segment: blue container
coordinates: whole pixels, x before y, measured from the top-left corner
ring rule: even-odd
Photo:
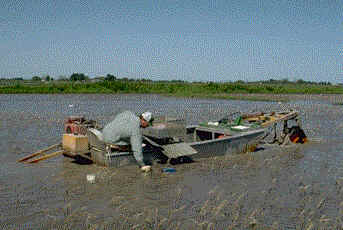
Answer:
[[[172,172],[176,172],[176,169],[174,168],[163,168],[162,171],[165,172],[171,173]]]

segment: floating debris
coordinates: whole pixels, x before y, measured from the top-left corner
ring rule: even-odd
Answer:
[[[163,167],[162,172],[171,173],[176,172],[176,169],[174,168],[164,168]]]
[[[87,181],[91,183],[95,183],[95,174],[87,174],[86,179],[87,177]]]

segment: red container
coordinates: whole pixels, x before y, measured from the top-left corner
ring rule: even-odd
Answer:
[[[70,133],[77,134],[86,135],[88,126],[88,124],[85,124],[85,118],[81,116],[71,116],[67,118],[64,124],[64,127],[65,133]]]

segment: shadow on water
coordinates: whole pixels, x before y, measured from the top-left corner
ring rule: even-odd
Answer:
[[[265,147],[256,147],[255,151],[253,152],[257,152],[265,150]]]
[[[91,160],[78,155],[76,155],[71,163],[81,165],[89,165],[93,164],[93,161]]]

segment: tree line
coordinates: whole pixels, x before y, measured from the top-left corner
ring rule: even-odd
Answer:
[[[92,78],[83,73],[72,73],[69,77],[63,76],[59,76],[55,79],[49,75],[46,75],[41,77],[37,76],[34,76],[29,80],[37,82],[43,81],[47,82],[54,81],[60,81],[83,82],[88,82],[97,81],[95,82],[104,81],[126,81],[133,82],[137,81],[142,82],[148,82],[169,83],[167,82],[176,83],[212,83],[219,84],[223,83],[248,84],[265,84],[282,85],[297,84],[318,85],[322,85],[326,86],[333,85],[328,81],[323,81],[319,82],[311,81],[306,81],[302,79],[294,80],[296,81],[291,81],[286,78],[279,80],[271,79],[267,80],[255,81],[245,81],[241,80],[233,81],[218,82],[208,81],[207,82],[197,81],[190,82],[183,80],[153,80],[145,78],[137,79],[124,77],[120,78],[111,74],[104,76]],[[15,77],[17,78],[6,79],[2,78],[1,80],[10,80],[23,81],[26,79]]]

